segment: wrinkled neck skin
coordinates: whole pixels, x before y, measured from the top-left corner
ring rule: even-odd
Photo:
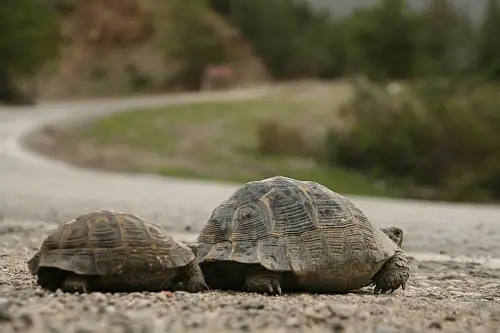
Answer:
[[[197,253],[197,248],[196,243],[190,243],[182,242],[182,244],[183,244],[190,248],[195,255],[196,257]]]

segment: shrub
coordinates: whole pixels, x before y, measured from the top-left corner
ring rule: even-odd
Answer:
[[[292,126],[285,125],[276,120],[264,120],[258,126],[258,151],[261,156],[300,156],[313,155],[312,150],[306,141],[303,135],[299,129]]]
[[[131,92],[141,92],[150,90],[154,84],[152,77],[146,73],[141,72],[134,64],[129,64],[125,67],[125,71],[128,76],[129,85]]]
[[[329,133],[327,140],[329,162],[334,165],[339,164],[353,168],[381,177],[403,179],[418,187],[433,188],[432,197],[451,200],[483,200],[500,198],[500,136],[494,135],[500,131],[500,97],[496,91],[497,87],[471,82],[433,79],[415,83],[393,96],[380,87],[373,84],[366,80],[359,80],[356,84],[356,97],[341,110],[345,125],[342,129],[332,129]]]

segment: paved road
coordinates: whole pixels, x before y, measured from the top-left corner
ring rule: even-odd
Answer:
[[[118,111],[137,106],[146,106],[201,101],[209,99],[229,100],[259,97],[266,93],[264,89],[238,91],[231,94],[192,94],[115,100],[111,99],[88,102],[42,104],[36,107],[16,109],[0,108],[0,213],[4,218],[35,219],[58,222],[89,209],[104,208],[130,211],[157,221],[171,231],[200,230],[214,207],[229,195],[239,185],[162,178],[149,175],[129,175],[74,168],[58,162],[51,161],[26,150],[22,145],[23,136],[45,124],[56,122],[69,122]],[[493,206],[478,206],[462,204],[433,203],[418,201],[371,198],[350,196],[376,224],[398,224],[407,231],[406,249],[413,252],[426,253],[438,253],[456,256],[463,255],[481,255],[500,258],[500,208]]]
[[[201,101],[210,98],[229,99],[259,97],[265,90],[236,92],[230,95],[188,95],[70,103],[44,104],[34,108],[14,109],[0,108],[0,216],[0,273],[0,332],[9,332],[242,332],[421,332],[432,328],[447,332],[498,332],[499,313],[500,235],[500,207],[464,205],[350,196],[377,225],[398,224],[406,230],[405,249],[411,253],[412,276],[405,291],[376,297],[367,291],[345,295],[311,295],[305,294],[270,297],[255,294],[210,292],[199,294],[176,293],[172,295],[140,293],[121,295],[48,293],[36,288],[34,280],[29,274],[25,263],[54,225],[86,210],[105,208],[132,212],[154,220],[185,240],[192,239],[206,221],[214,207],[232,193],[238,185],[170,179],[147,175],[130,175],[80,169],[49,160],[26,150],[22,145],[23,136],[45,124],[78,120],[125,109],[130,107]],[[465,258],[476,263],[465,263]]]

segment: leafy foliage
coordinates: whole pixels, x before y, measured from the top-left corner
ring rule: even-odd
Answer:
[[[420,41],[417,16],[408,9],[404,0],[386,0],[371,8],[359,10],[346,20],[346,26],[348,58],[352,60],[350,66],[357,71],[365,73],[371,77],[379,79],[398,78],[407,78],[415,75],[418,64]]]
[[[231,10],[227,15],[229,22],[239,29],[253,44],[256,51],[276,78],[285,78],[311,76],[317,76],[323,74],[326,68],[331,67],[332,61],[343,57],[341,53],[335,54],[331,51],[335,51],[338,44],[337,27],[328,13],[315,11],[307,4],[301,1],[291,0],[279,0],[263,1],[241,0],[231,2]]]
[[[314,10],[305,0],[241,0],[237,1],[223,0],[210,0],[212,7],[227,18],[230,23],[239,29],[253,44],[257,52],[273,75],[279,79],[295,78],[307,76],[330,78],[358,72],[364,73],[377,80],[439,75],[454,75],[467,69],[474,60],[474,30],[467,14],[460,11],[447,0],[430,0],[425,10],[419,12],[409,8],[405,0],[383,0],[372,6],[360,8],[345,18],[336,18],[324,11]]]
[[[0,2],[0,99],[9,102],[18,102],[22,99],[14,84],[15,78],[21,75],[32,75],[45,64],[57,57],[59,48],[59,17],[56,11],[48,4],[43,1],[35,0],[5,0]]]
[[[394,178],[405,181],[413,186],[432,189],[430,197],[455,200],[480,200],[500,198],[499,184],[500,170],[500,154],[497,148],[500,143],[497,133],[500,129],[500,97],[497,92],[498,86],[478,85],[477,82],[444,80],[426,80],[415,84],[396,95],[390,95],[381,87],[367,81],[357,84],[357,97],[342,110],[347,126],[340,130],[332,130],[328,138],[328,153],[330,164],[347,166],[383,178]]]
[[[448,0],[432,0],[419,18],[422,26],[421,30],[422,46],[422,57],[419,61],[419,75],[440,76],[453,75],[464,72],[469,72],[474,56],[473,52],[474,46],[474,31],[472,23],[467,14],[460,11]]]
[[[497,35],[500,33],[500,6],[497,0],[489,0],[485,19],[481,27],[477,41],[477,45],[476,64],[478,69],[481,70],[486,77],[496,79],[500,78],[500,42]]]
[[[18,74],[32,74],[42,65],[56,57],[59,43],[59,19],[57,13],[49,6],[42,1],[34,0],[5,0],[0,3],[0,70]]]

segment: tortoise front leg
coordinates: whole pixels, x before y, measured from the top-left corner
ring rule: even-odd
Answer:
[[[392,258],[387,261],[372,279],[375,285],[374,293],[378,294],[379,292],[384,293],[389,291],[391,293],[400,287],[405,291],[406,283],[409,277],[409,267],[408,260],[404,252],[398,249]]]
[[[205,281],[203,273],[199,265],[193,261],[182,269],[181,273],[183,282],[186,286],[186,289],[190,292],[194,293],[206,290],[210,289],[209,288]]]
[[[75,292],[84,293],[88,293],[88,278],[89,277],[80,275],[73,273],[69,273],[63,283],[61,289],[64,292],[77,293]]]

